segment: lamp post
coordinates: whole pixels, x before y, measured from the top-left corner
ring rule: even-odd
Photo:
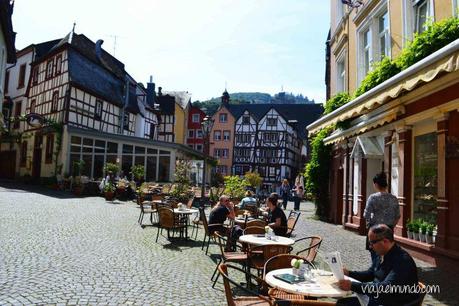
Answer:
[[[212,119],[208,116],[206,116],[201,123],[201,127],[204,144],[203,153],[204,153],[203,168],[202,182],[201,191],[201,206],[204,207],[205,195],[206,173],[207,155],[208,157],[209,151],[209,136],[213,126],[214,120]]]

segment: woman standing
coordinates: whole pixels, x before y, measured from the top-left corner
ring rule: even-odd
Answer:
[[[280,188],[280,194],[282,198],[283,202],[282,204],[284,209],[284,211],[287,207],[288,200],[290,191],[290,186],[287,179],[284,179]]]
[[[300,203],[303,198],[304,194],[304,191],[303,186],[299,185],[297,185],[293,190],[295,194],[294,199],[294,210],[297,211],[298,211],[300,207]]]

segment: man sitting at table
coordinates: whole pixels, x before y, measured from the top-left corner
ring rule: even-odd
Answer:
[[[257,206],[257,202],[256,200],[253,196],[253,192],[249,190],[247,190],[245,194],[245,197],[243,198],[242,199],[238,206],[239,206],[240,209],[245,209],[247,205]]]
[[[369,299],[368,306],[377,305],[405,305],[410,304],[419,299],[419,294],[415,293],[417,290],[418,281],[416,265],[412,257],[404,250],[394,242],[393,232],[387,225],[379,224],[371,227],[368,234],[369,242],[370,246],[378,256],[374,256],[372,266],[366,271],[350,271],[343,269],[344,274],[349,276],[359,281],[361,283],[348,280],[340,280],[338,284],[341,289],[346,291],[351,290],[356,293],[366,295]],[[340,299],[336,305],[361,305],[356,297]],[[416,289],[410,294],[410,288]]]
[[[235,219],[234,205],[230,201],[229,197],[223,194],[219,199],[219,201],[214,207],[211,211],[209,217],[209,229],[210,233],[214,233],[214,232],[218,231],[224,234],[227,232],[227,228],[223,226],[223,224],[227,218],[231,219]]]
[[[272,228],[275,234],[279,236],[285,236],[287,232],[287,220],[286,216],[284,212],[277,204],[278,199],[275,195],[270,195],[267,199],[268,212],[267,213],[268,226]]]

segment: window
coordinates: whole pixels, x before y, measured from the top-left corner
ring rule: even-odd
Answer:
[[[34,67],[32,73],[32,85],[36,85],[38,82],[38,75],[39,67],[37,66],[38,67]]]
[[[18,129],[20,126],[20,121],[18,120],[21,114],[21,110],[22,104],[21,102],[17,102],[15,105],[15,118],[13,126],[13,129]]]
[[[222,158],[227,159],[228,159],[229,155],[229,150],[227,149],[223,149],[222,148],[221,153]]]
[[[200,121],[200,115],[198,114],[192,114],[192,122],[195,123],[199,123]]]
[[[202,138],[203,137],[202,130],[198,129],[200,130],[196,130],[196,138]]]
[[[23,141],[21,145],[20,158],[20,165],[21,167],[25,167],[26,166],[27,156],[27,141]]]
[[[35,112],[36,100],[37,99],[33,99],[32,101],[31,99],[30,108],[30,113],[34,113]]]
[[[214,157],[220,157],[221,155],[221,150],[219,149],[214,149]]]
[[[429,222],[436,222],[437,218],[436,202],[437,200],[437,162],[438,158],[437,143],[437,136],[435,132],[414,137],[414,193],[413,218],[421,218]]]
[[[411,41],[414,37],[414,33],[419,33],[423,32],[426,28],[426,21],[433,21],[434,14],[433,9],[433,0],[403,0],[403,6],[404,10],[403,17],[404,18],[403,27],[405,39],[403,41],[405,47],[407,42]]]
[[[277,124],[277,118],[272,117],[268,117],[267,120],[267,125],[270,126],[276,126]]]
[[[219,121],[223,123],[226,122],[227,122],[227,117],[229,116],[225,113],[223,113],[219,115]]]
[[[124,113],[123,122],[123,126],[124,130],[129,130],[129,113],[127,112]]]
[[[188,138],[194,138],[194,130],[188,130]]]
[[[386,12],[378,18],[378,28],[379,34],[378,32],[379,46],[379,56],[381,61],[383,57],[389,57],[390,55],[390,51],[389,46],[390,44],[389,27],[388,13]]]
[[[250,143],[251,141],[251,134],[247,133],[242,133],[244,134],[240,134],[236,135],[236,142],[241,143]]]
[[[56,57],[55,74],[57,75],[61,73],[62,61],[62,55],[60,54]]]
[[[58,109],[59,94],[58,91],[54,91],[53,94],[52,99],[51,112],[56,112]]]
[[[250,124],[250,116],[246,115],[245,114],[242,118],[242,124]]]
[[[22,64],[20,67],[19,72],[18,84],[17,88],[21,88],[24,87],[25,81],[26,68],[26,64]]]
[[[230,131],[225,130],[224,132],[223,130],[223,140],[226,141],[230,141]]]
[[[8,69],[5,74],[4,90],[5,95],[7,92],[8,94],[9,80],[10,72]]]
[[[371,67],[372,58],[371,41],[371,30],[367,29],[363,34],[363,77],[368,73]]]
[[[150,139],[154,139],[155,135],[155,126],[152,122],[150,125],[150,132],[149,137]]]
[[[346,73],[345,62],[345,58],[344,53],[339,59],[338,57],[337,68],[337,74],[336,91],[337,93],[342,92],[344,92],[346,89],[346,85],[345,87],[346,81]]]
[[[95,111],[94,116],[95,118],[100,120],[102,116],[103,102],[101,100],[97,99],[96,98]]]
[[[415,16],[415,30],[417,33],[421,33],[426,29],[425,24],[427,20],[428,16],[428,1],[424,0],[418,1],[420,0],[416,1],[412,1],[414,2],[413,4]]]
[[[385,57],[390,57],[391,49],[390,26],[389,24],[388,1],[380,1],[375,9],[367,17],[361,27],[359,27],[357,36],[358,40],[358,83],[371,71],[373,62],[382,60]]]
[[[54,135],[52,134],[48,134],[50,135],[47,135],[46,149],[45,156],[45,162],[49,164],[50,163],[52,163],[54,146]]]
[[[51,60],[48,60],[46,68],[46,79],[48,79],[52,77],[53,75],[53,59],[49,59]]]
[[[214,140],[216,141],[220,141],[221,139],[221,131],[217,131],[219,130],[215,131],[214,132]]]
[[[458,17],[459,15],[459,0],[453,0],[452,5],[453,3],[453,16]]]
[[[343,5],[342,0],[336,0],[336,9],[337,7],[336,14],[336,25],[338,25],[343,17],[344,15],[344,3]]]
[[[203,145],[199,144],[196,145],[196,150],[202,152],[203,150]]]
[[[276,175],[276,168],[274,167],[268,167],[269,169],[269,176],[272,177]]]

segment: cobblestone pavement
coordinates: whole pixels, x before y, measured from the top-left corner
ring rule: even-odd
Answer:
[[[162,236],[156,244],[156,227],[141,228],[137,223],[139,212],[138,206],[130,202],[107,202],[99,197],[73,198],[65,193],[45,190],[38,187],[14,188],[12,184],[3,182],[0,186],[0,305],[58,304],[62,305],[83,304],[126,305],[226,305],[222,283],[212,290],[210,277],[215,267],[215,256],[206,256],[200,247],[202,230],[196,242],[171,243]],[[303,213],[297,227],[298,237],[316,234],[324,237],[322,251],[340,249],[345,264],[352,269],[369,264],[369,255],[364,249],[364,238],[344,230],[340,227],[311,219],[313,208],[312,204],[302,203]],[[438,304],[438,300],[451,305],[459,302],[456,278],[458,274],[452,267],[439,271],[419,262],[420,278],[428,284],[434,284],[434,280],[441,284],[442,295],[426,298],[427,304]],[[210,254],[218,254],[218,249],[211,245]]]

